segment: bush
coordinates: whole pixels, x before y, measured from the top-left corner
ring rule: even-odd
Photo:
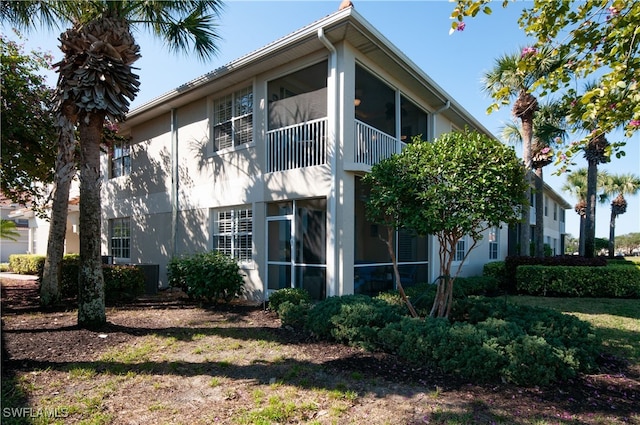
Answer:
[[[233,258],[216,251],[173,258],[168,265],[169,285],[183,289],[190,298],[212,302],[222,301],[229,302],[233,299],[242,295],[244,288],[244,280],[237,263]]]
[[[437,367],[443,371],[478,381],[491,382],[504,381],[524,386],[547,385],[593,370],[600,344],[591,325],[572,316],[547,309],[508,304],[504,299],[471,296],[456,299],[450,320],[438,318],[415,319],[402,314],[405,310],[396,294],[387,294],[376,298],[359,295],[326,298],[308,311],[286,301],[280,306],[283,310],[299,308],[292,316],[296,317],[295,323],[307,311],[306,328],[320,338],[331,339],[372,350],[381,350],[395,354],[416,365]],[[426,286],[420,293],[429,292]]]
[[[13,254],[9,256],[9,267],[12,272],[19,274],[37,275],[42,277],[42,269],[43,271],[46,257],[42,255],[26,254]]]
[[[523,256],[508,256],[505,260],[505,277],[503,289],[509,293],[517,293],[517,278],[516,274],[519,266],[531,265],[552,266],[581,267],[603,267],[607,265],[607,260],[603,257],[586,258],[581,256],[564,255],[559,256],[539,258]]]
[[[145,285],[145,279],[144,272],[139,268],[134,265],[102,265],[104,282],[105,300],[108,303],[131,302],[144,293]],[[67,254],[63,257],[61,269],[61,279],[59,283],[60,296],[64,299],[77,299],[78,293],[79,254]]]
[[[458,287],[460,297],[472,295],[478,295],[493,296],[498,293],[499,283],[498,279],[494,277],[484,276],[474,276],[472,277],[460,277],[455,280],[454,285],[454,290]]]
[[[319,338],[324,339],[333,339],[344,342],[356,344],[369,339],[370,330],[362,328],[380,328],[384,326],[390,321],[396,321],[400,319],[405,309],[404,305],[391,304],[381,299],[359,294],[330,297],[318,303],[310,310],[306,324],[306,329]]]
[[[297,304],[295,304],[287,300],[279,304],[277,313],[281,321],[281,326],[288,326],[299,330],[303,329],[307,320],[308,314],[311,308],[311,304],[304,302]]]
[[[498,288],[504,290],[507,288],[507,283],[508,281],[506,272],[505,261],[496,261],[487,263],[483,267],[483,276],[495,278],[498,283]]]
[[[269,308],[280,315],[279,310],[280,305],[285,302],[289,302],[294,305],[298,305],[303,303],[310,304],[311,302],[311,298],[309,292],[302,288],[283,288],[274,292],[269,295]]]
[[[552,296],[640,298],[640,266],[618,265],[610,265],[606,267],[583,267],[579,268],[571,267],[519,266],[517,270],[517,289],[519,293],[535,295]]]
[[[145,289],[145,276],[142,269],[133,265],[103,265],[103,271],[105,287],[105,301],[108,303],[133,301],[139,296],[143,294]]]

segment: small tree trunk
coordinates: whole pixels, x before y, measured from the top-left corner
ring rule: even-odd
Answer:
[[[400,276],[394,249],[393,244],[393,236],[394,230],[391,226],[387,226],[388,232],[386,243],[388,248],[388,251],[392,261],[394,272],[394,274],[398,290],[403,300],[407,306],[409,310],[412,317],[417,318],[418,315],[413,306],[411,302],[404,291],[403,287],[401,283]]]
[[[535,168],[535,172],[537,177],[535,183],[535,198],[536,202],[535,211],[536,220],[535,235],[535,256],[538,258],[543,258],[545,254],[544,247],[544,192],[543,167]]]
[[[73,107],[67,107],[59,117],[58,124],[60,128],[58,143],[58,151],[55,165],[56,169],[49,231],[46,256],[40,290],[40,303],[44,306],[56,303],[60,298],[60,292],[61,268],[65,245],[64,244],[66,235],[69,197],[71,183],[76,173],[75,155],[76,143],[74,132],[75,113],[73,113]]]
[[[104,284],[101,256],[101,205],[100,144],[103,128],[104,114],[94,113],[87,113],[86,117],[81,117],[79,126],[81,154],[80,167],[80,256],[78,314],[78,325],[87,328],[95,328],[106,323]]]

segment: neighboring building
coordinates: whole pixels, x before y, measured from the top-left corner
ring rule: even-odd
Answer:
[[[0,240],[0,262],[8,262],[11,254],[33,254],[46,255],[49,231],[49,221],[27,206],[17,204],[2,196],[0,200],[0,211],[2,219],[11,220],[17,224],[17,230],[20,234],[18,241]],[[79,193],[77,184],[74,182],[71,189],[67,222],[67,230],[65,238],[65,253],[79,253],[79,237],[78,230],[79,208]]]
[[[544,244],[547,245],[551,255],[565,255],[566,222],[566,209],[572,209],[570,204],[559,194],[552,189],[548,184],[544,183],[543,209],[544,225]],[[514,226],[509,233],[509,246],[508,251],[509,255],[519,255],[519,249],[520,225]],[[530,201],[530,212],[529,219],[531,243],[535,239],[536,216],[536,202],[534,190],[533,186]],[[534,181],[538,178],[533,172],[531,176]]]
[[[265,300],[270,292],[285,287],[305,287],[315,298],[354,293],[370,293],[394,287],[388,253],[381,238],[387,230],[366,220],[364,206],[367,190],[360,180],[374,164],[398,151],[417,134],[431,139],[451,130],[469,127],[486,134],[491,133],[351,7],[328,16],[178,88],[130,112],[120,132],[131,137],[131,143],[116,146],[103,156],[103,253],[122,263],[152,263],[160,265],[160,285],[167,286],[166,266],[171,257],[215,249],[236,257],[246,275],[247,298]],[[421,238],[400,231],[395,240],[403,283],[433,282],[439,271],[437,243],[433,237]],[[480,274],[485,262],[504,259],[507,254],[507,227],[492,229],[468,258],[462,270],[463,275]],[[457,258],[462,259],[471,242],[463,239],[458,246]],[[562,227],[549,237],[560,240]],[[559,210],[565,205],[553,197]]]

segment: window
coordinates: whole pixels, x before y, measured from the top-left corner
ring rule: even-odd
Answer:
[[[131,171],[131,156],[130,158],[131,150],[130,145],[128,141],[114,141],[110,154],[111,172],[111,178],[114,178],[129,175]]]
[[[544,216],[547,217],[548,217],[548,198],[545,197],[544,200]]]
[[[463,261],[466,254],[467,245],[466,241],[466,237],[462,237],[457,243],[455,255],[454,260],[455,261],[460,262],[458,261]]]
[[[499,227],[495,227],[490,229],[489,238],[489,259],[498,259],[499,243]]]
[[[327,118],[327,79],[328,61],[323,61],[279,78],[268,82],[267,92],[268,100],[268,130],[273,130],[321,119]]]
[[[400,113],[401,125],[401,134],[400,138],[403,143],[411,143],[414,136],[420,136],[425,141],[428,137],[427,130],[428,118],[427,114],[412,102],[403,96],[401,96],[401,109]]]
[[[355,84],[355,118],[360,121],[368,125],[389,135],[396,136],[396,92],[384,82],[361,66],[356,65]],[[414,131],[421,131],[417,127]]]
[[[131,235],[130,226],[130,218],[125,218],[113,219],[109,221],[110,229],[110,236],[111,254],[114,258],[125,259],[130,259],[130,239]]]
[[[553,204],[553,217],[554,221],[557,221],[558,219],[558,205],[555,201]]]
[[[213,231],[214,249],[232,257],[242,263],[252,262],[252,210],[249,208],[234,208],[236,209],[219,210],[214,212],[214,222]]]
[[[217,151],[228,148],[240,146],[253,141],[253,98],[252,87],[250,86],[215,100],[214,103],[214,125],[213,129],[214,149]]]

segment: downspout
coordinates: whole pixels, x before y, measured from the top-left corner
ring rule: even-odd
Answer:
[[[327,258],[331,258],[333,263],[331,271],[327,270],[331,275],[329,279],[330,284],[327,290],[327,297],[336,295],[336,289],[339,273],[338,251],[336,246],[337,242],[337,212],[338,194],[336,189],[338,184],[337,156],[339,151],[338,146],[339,122],[339,85],[337,79],[337,51],[335,47],[326,37],[323,28],[318,28],[317,32],[318,40],[330,51],[329,60],[329,76],[328,81],[333,83],[334,87],[334,91],[329,100],[328,117],[329,123],[333,124],[331,128],[333,133],[334,138],[329,138],[333,143],[333,151],[330,157],[330,169],[333,175],[331,180],[330,191],[327,201],[327,207],[329,215],[331,219],[329,223],[329,238]]]
[[[436,136],[435,130],[436,126],[436,116],[448,109],[450,108],[450,100],[446,100],[446,104],[430,114],[431,121],[431,125],[429,130],[429,134],[430,134],[429,140],[433,140]]]
[[[178,130],[176,109],[172,107],[171,112],[171,164],[171,193],[170,197],[171,207],[171,251],[173,256],[177,255],[177,242],[178,210],[178,188],[179,184],[178,177]]]

